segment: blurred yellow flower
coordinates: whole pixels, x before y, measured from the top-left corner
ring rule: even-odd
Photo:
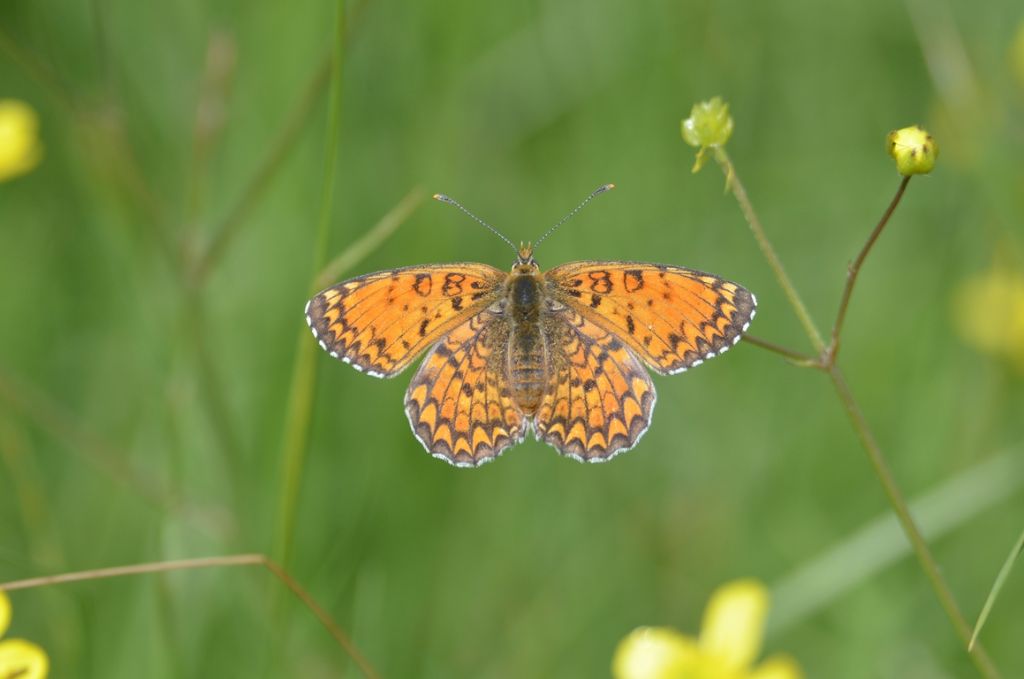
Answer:
[[[983,352],[1009,361],[1024,373],[1024,273],[1004,265],[997,265],[989,270],[975,275],[960,283],[953,295],[953,320],[960,335],[968,344]]]
[[[802,679],[800,666],[788,656],[776,655],[757,666],[753,666],[761,648],[764,624],[768,609],[768,592],[762,584],[754,580],[744,579],[725,584],[713,593],[705,612],[699,638],[688,637],[672,629],[644,627],[636,629],[621,641],[614,655],[612,670],[615,679]]]
[[[887,136],[887,152],[895,159],[899,173],[905,176],[930,173],[934,166],[938,153],[938,147],[933,138],[928,132],[917,125],[899,129],[892,132]]]
[[[697,103],[692,107],[690,117],[681,121],[681,133],[684,140],[692,146],[699,148],[692,172],[697,172],[702,167],[705,156],[705,150],[709,147],[722,146],[729,140],[734,128],[734,122],[729,114],[728,105],[719,97],[714,97],[707,101]]]
[[[44,651],[38,646],[30,642],[19,639],[0,640],[0,679],[14,678],[21,679],[43,679],[48,675],[49,661]],[[11,607],[5,591],[0,590],[0,638],[5,633],[10,622],[11,616]]]
[[[612,671],[615,679],[672,679],[683,676],[694,663],[699,655],[699,650],[694,640],[668,628],[648,627],[640,627],[632,632],[620,642],[613,659]]]
[[[1009,53],[1010,65],[1013,72],[1018,81],[1018,85],[1024,88],[1024,20],[1018,26],[1015,36],[1011,44]]]
[[[28,172],[38,164],[43,154],[38,138],[38,117],[33,109],[22,101],[0,99],[0,183]]]

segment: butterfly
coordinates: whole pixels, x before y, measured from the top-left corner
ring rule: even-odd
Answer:
[[[677,266],[621,261],[586,261],[567,263],[542,273],[534,257],[535,245],[516,245],[453,200],[438,193],[435,198],[454,205],[503,238],[518,253],[509,273],[479,262],[413,266],[367,274],[337,284],[316,294],[305,306],[306,320],[320,346],[333,357],[377,378],[395,377],[428,349],[405,394],[405,410],[414,435],[431,455],[460,467],[477,467],[524,439],[529,431],[564,455],[579,461],[602,462],[635,446],[649,426],[657,395],[645,365],[659,374],[678,374],[726,351],[740,340],[755,314],[756,299],[748,289],[712,274]],[[613,187],[607,184],[597,190],[539,239],[538,243],[596,196]]]

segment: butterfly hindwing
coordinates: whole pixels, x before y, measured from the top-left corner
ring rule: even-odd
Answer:
[[[446,333],[493,302],[507,274],[487,265],[471,263],[418,266],[373,273],[348,280],[321,291],[306,304],[307,323],[326,352],[376,377],[391,377],[402,371],[419,353]]]
[[[545,274],[549,294],[555,299],[578,310],[584,316],[608,331],[613,332],[653,369],[662,374],[678,373],[726,350],[738,341],[754,316],[756,304],[753,294],[741,286],[714,275],[681,267],[631,262],[575,262],[553,268]]]
[[[405,400],[406,412],[415,435],[431,454],[458,466],[477,466],[492,459],[509,447],[522,440],[525,429],[524,417],[511,398],[507,376],[508,354],[508,319],[484,311],[455,328],[433,348],[411,381]]]
[[[594,323],[572,308],[566,308],[557,322],[549,325],[548,338],[550,369],[547,392],[538,410],[535,424],[539,438],[553,446],[561,453],[582,461],[600,462],[633,447],[649,426],[656,398],[655,388],[646,370],[630,350],[617,336]]]

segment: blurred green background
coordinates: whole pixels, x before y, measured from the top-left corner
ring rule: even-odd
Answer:
[[[297,354],[312,359],[311,422],[287,566],[386,677],[606,677],[616,642],[638,624],[670,625],[694,634],[710,591],[736,576],[756,576],[775,591],[766,651],[787,650],[814,677],[961,677],[975,672],[890,514],[877,479],[826,378],[749,344],[678,378],[655,378],[659,396],[652,427],[638,448],[606,465],[582,466],[531,440],[479,470],[457,470],[429,457],[410,433],[401,402],[411,371],[387,382],[359,374],[317,350],[301,316],[310,286],[328,140],[328,70],[337,8],[332,3],[169,2],[0,2],[0,97],[25,100],[39,112],[45,157],[34,173],[0,185],[0,580],[146,561],[249,552],[282,556],[283,460]],[[1024,181],[1024,57],[1012,52],[1023,14],[1019,2],[639,2],[564,0],[506,3],[357,0],[347,6],[337,169],[326,256],[343,252],[414,189],[448,192],[517,241],[533,239],[601,182],[619,185],[545,243],[537,257],[544,268],[575,259],[647,259],[710,270],[749,286],[761,302],[752,333],[807,352],[809,345],[715,166],[692,175],[693,152],[679,138],[679,123],[695,101],[722,94],[737,121],[729,151],[771,238],[820,326],[828,328],[851,260],[900,181],[883,147],[889,130],[920,121],[937,137],[943,153],[932,176],[916,179],[864,270],[851,306],[841,363],[903,490],[912,497],[954,594],[972,623],[1023,522],[1024,392],[1020,369],[959,339],[954,291],[997,260],[1019,272]],[[14,592],[14,634],[45,646],[57,677],[359,676],[351,662],[310,614],[261,569],[221,569],[115,579]],[[344,275],[418,263],[469,260],[509,267],[507,246],[449,207],[423,199],[395,232]],[[1014,572],[981,638],[1006,677],[1024,675],[1023,577]],[[225,231],[218,257],[202,258]]]

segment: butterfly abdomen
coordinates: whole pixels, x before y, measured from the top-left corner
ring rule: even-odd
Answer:
[[[509,287],[508,311],[511,315],[512,331],[510,338],[509,365],[510,384],[514,400],[525,414],[533,414],[540,404],[547,381],[547,369],[540,323],[541,294],[539,277],[532,272],[512,275]]]

